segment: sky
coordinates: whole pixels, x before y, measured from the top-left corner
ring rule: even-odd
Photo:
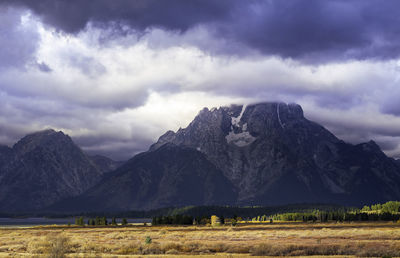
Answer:
[[[105,155],[117,160],[125,160],[142,151],[146,151],[164,132],[186,127],[203,107],[217,107],[226,105],[270,101],[294,102],[302,105],[306,117],[324,126],[341,139],[354,144],[373,140],[391,157],[400,159],[400,0],[285,0],[86,0],[0,0],[0,144],[12,146],[18,139],[29,133],[50,128],[63,131],[88,153]]]

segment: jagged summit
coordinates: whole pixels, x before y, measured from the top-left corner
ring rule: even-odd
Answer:
[[[246,105],[232,105],[228,107],[213,108],[210,110],[207,108],[202,109],[187,128],[179,129],[176,133],[172,131],[167,132],[159,138],[158,142],[151,146],[149,150],[153,150],[168,142],[173,142],[177,144],[183,144],[190,145],[195,141],[197,145],[195,148],[204,149],[201,143],[208,140],[219,141],[223,141],[227,144],[234,145],[237,147],[246,147],[254,143],[258,138],[271,137],[285,133],[284,130],[292,131],[293,135],[303,142],[308,136],[306,131],[296,131],[296,127],[307,124],[312,124],[314,134],[321,134],[321,137],[327,137],[334,141],[339,141],[335,136],[320,126],[307,120],[304,116],[303,111],[300,105],[292,103],[291,104],[270,102]]]
[[[342,141],[322,126],[305,118],[301,106],[293,103],[289,104],[278,102],[268,102],[246,105],[236,105],[210,109],[204,107],[188,126],[175,132],[169,131],[160,137],[157,142],[150,147],[151,152],[168,142],[182,146],[186,146],[204,153],[210,161],[217,165],[237,188],[239,193],[239,203],[259,203],[280,204],[285,201],[290,202],[319,201],[322,196],[333,202],[338,200],[343,201],[339,195],[346,195],[355,198],[362,199],[363,186],[358,181],[374,183],[372,178],[378,179],[367,171],[375,171],[380,169],[374,168],[380,162],[386,163],[386,170],[390,170],[394,177],[400,179],[399,172],[374,142],[370,142],[353,146]],[[399,194],[397,188],[392,186],[385,189],[379,189],[381,197],[384,191],[387,196]],[[379,180],[388,180],[385,184],[393,185],[392,179],[382,175]],[[280,191],[296,193],[292,196],[281,195]],[[352,160],[346,156],[353,156]]]
[[[387,157],[374,142],[352,145],[340,140],[322,126],[306,119],[300,106],[296,104],[274,103],[247,104],[201,110],[191,123],[185,128],[181,128],[176,132],[168,131],[146,152],[137,155],[100,183],[70,202],[62,202],[57,207],[65,208],[72,207],[74,203],[81,203],[78,209],[97,210],[106,209],[111,210],[148,209],[173,206],[210,204],[243,205],[277,205],[293,203],[336,203],[350,205],[359,205],[375,203],[400,198],[400,166],[396,160]]]
[[[12,148],[0,149],[0,208],[13,209],[39,208],[63,200],[55,206],[65,211],[102,210],[151,209],[169,206],[202,205],[206,204],[233,205],[279,205],[293,203],[335,203],[349,205],[360,205],[383,202],[400,198],[400,162],[387,157],[374,141],[352,145],[340,140],[322,126],[305,118],[301,107],[296,104],[274,103],[260,103],[248,105],[236,105],[202,110],[186,128],[181,128],[176,132],[168,131],[146,152],[137,155],[113,172],[101,179],[105,171],[99,167],[112,165],[112,161],[99,157],[89,157],[78,148],[66,134],[50,130],[26,136]]]
[[[210,119],[210,117],[216,117],[222,113],[230,117],[231,119],[231,125],[238,126],[245,123],[249,116],[252,116],[253,112],[261,113],[276,123],[279,123],[280,127],[284,128],[285,124],[292,120],[300,119],[304,119],[303,111],[300,105],[293,103],[288,104],[281,102],[264,102],[262,103],[253,104],[245,105],[239,105],[233,104],[227,107],[226,106],[218,108],[215,107],[210,110],[206,107],[201,110],[194,120],[195,121],[198,119]]]

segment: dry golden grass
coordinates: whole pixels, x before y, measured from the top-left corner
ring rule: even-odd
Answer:
[[[100,227],[62,227],[0,228],[0,257],[4,256],[70,257],[115,257],[148,255],[148,257],[197,255],[197,257],[206,257],[211,255],[225,257],[274,256],[298,256],[321,255],[357,256],[364,257],[400,256],[400,224],[394,223],[327,223],[323,224],[315,223],[280,223],[278,224],[260,224],[240,225],[235,227],[225,226],[218,227],[196,226],[160,226]],[[146,237],[151,237],[151,243],[146,243]]]

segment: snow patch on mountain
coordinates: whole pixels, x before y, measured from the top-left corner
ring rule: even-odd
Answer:
[[[232,131],[225,137],[228,143],[232,143],[239,147],[243,147],[249,145],[257,139],[251,135],[250,134],[248,131],[236,134]]]
[[[277,106],[277,115],[279,123],[282,128],[283,129],[284,129],[284,125],[281,120],[280,116],[280,112],[279,107],[280,107],[280,103],[278,103]]]
[[[247,130],[247,123],[245,123],[241,126],[240,127],[240,122],[246,107],[247,106],[243,105],[242,108],[241,112],[238,117],[232,117],[231,120],[231,130],[227,136],[225,137],[228,143],[232,143],[239,147],[243,147],[249,145],[257,139],[251,135]],[[235,133],[234,128],[234,127],[238,127],[241,128],[242,133]]]
[[[239,127],[239,124],[244,112],[246,108],[246,105],[243,105],[242,108],[241,112],[238,117],[232,117],[231,120],[232,126],[235,126]]]

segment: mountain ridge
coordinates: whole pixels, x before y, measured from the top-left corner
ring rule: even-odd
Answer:
[[[386,156],[374,141],[352,145],[341,140],[322,126],[305,118],[301,105],[271,102],[246,105],[239,105],[201,110],[189,125],[176,131],[166,131],[148,150],[135,156],[122,165],[107,158],[99,156],[88,156],[65,134],[51,130],[30,134],[23,138],[12,147],[0,146],[0,209],[44,209],[48,211],[100,211],[147,210],[173,206],[206,205],[266,206],[299,203],[332,203],[358,206],[400,199],[400,161]]]
[[[225,183],[233,186],[234,192],[227,190],[234,198],[233,205],[259,205],[263,206],[299,203],[335,203],[347,205],[360,205],[380,202],[400,198],[400,171],[398,163],[384,154],[376,143],[372,141],[355,145],[345,143],[322,126],[305,118],[301,106],[296,104],[274,103],[260,103],[248,105],[233,105],[229,107],[202,109],[189,125],[175,132],[169,131],[162,135],[157,142],[150,146],[149,150],[132,158],[138,162],[142,162],[145,156],[157,164],[160,160],[157,155],[164,150],[164,146],[175,146],[183,152],[199,153],[206,157],[201,166],[210,163],[216,167],[226,179]],[[128,175],[134,175],[137,168],[128,162],[125,167],[109,178],[105,184],[99,183],[82,196],[91,195],[90,203],[100,203],[104,198],[117,200],[122,193],[120,179]],[[175,206],[172,198],[165,203],[157,203],[150,198],[139,201],[133,196],[123,201],[107,202],[107,209],[149,209],[165,207],[168,205]],[[170,169],[166,172],[165,168],[160,168],[161,174],[167,173],[171,178],[170,190],[185,184],[177,175],[182,168],[178,157],[170,157],[176,162],[175,173]],[[142,167],[141,172],[153,181],[155,176],[147,171],[148,167]],[[147,184],[135,182],[134,189]],[[102,191],[107,191],[109,196],[102,195]],[[80,202],[80,195],[73,202]],[[191,196],[190,191],[181,194]],[[168,151],[162,155],[168,156]],[[216,187],[214,183],[209,186]],[[124,202],[130,204],[129,208]]]
[[[86,155],[72,140],[69,136],[60,131],[58,132],[52,129],[48,129],[27,135],[14,144],[13,148],[4,147],[0,153],[0,209],[7,211],[36,210],[50,205],[65,198],[78,195],[95,185],[106,172],[112,169],[111,163],[108,169],[106,164],[97,164],[95,160]]]
[[[394,172],[397,183],[400,178],[397,170],[375,142],[363,143],[354,146],[339,139],[323,127],[305,118],[301,106],[296,104],[274,103],[259,103],[246,106],[234,105],[230,107],[222,107],[218,109],[203,109],[188,127],[179,130],[175,133],[168,132],[167,138],[163,135],[156,144],[152,145],[150,150],[156,149],[159,143],[169,142],[194,148],[206,154],[225,174],[240,189],[244,205],[260,198],[269,198],[265,195],[279,195],[282,190],[282,185],[287,185],[290,180],[293,184],[303,188],[310,188],[311,183],[314,187],[308,194],[301,196],[308,191],[299,189],[297,196],[311,200],[316,196],[323,196],[329,200],[342,202],[346,195],[351,193],[353,187],[348,181],[357,181],[357,177],[352,175],[350,166],[339,172],[344,161],[337,152],[350,148],[354,151],[360,152],[359,148],[366,152],[374,152],[390,171]],[[390,194],[381,189],[383,195],[391,195],[399,196],[390,176],[386,183],[391,185]],[[265,194],[260,194],[259,187],[265,185],[271,185],[271,190],[265,189]],[[271,153],[269,158],[260,163],[263,158],[259,155],[251,155],[255,153],[262,154]],[[284,182],[278,183],[280,191],[274,190],[273,181],[278,179]],[[358,157],[358,164],[352,164],[353,167],[370,161]],[[331,191],[327,193],[322,189],[317,189],[316,185],[323,185]],[[344,182],[337,180],[344,176],[351,177]],[[281,204],[270,197],[269,204]],[[243,135],[251,140],[245,141],[240,141]],[[288,185],[286,190],[294,192],[292,186]],[[263,171],[255,166],[268,166]],[[328,165],[336,167],[336,171],[328,169]],[[204,124],[208,123],[214,124],[204,129]],[[211,138],[216,135],[218,139],[210,139],[210,131],[212,131]],[[300,173],[292,173],[293,170],[300,170]],[[248,173],[243,175],[242,171],[247,169]],[[278,178],[283,177],[289,177],[285,180]],[[279,177],[273,177],[274,172]],[[217,141],[219,146],[214,146]],[[279,162],[279,158],[285,161]],[[300,184],[294,182],[300,180]],[[375,179],[380,179],[380,175]]]
[[[157,207],[183,206],[208,204],[217,205],[233,204],[235,193],[231,184],[212,163],[208,162],[204,154],[188,148],[168,143],[153,152],[144,152],[135,156],[92,188],[82,195],[62,202],[48,208],[59,211],[84,210],[88,211],[150,209]]]

